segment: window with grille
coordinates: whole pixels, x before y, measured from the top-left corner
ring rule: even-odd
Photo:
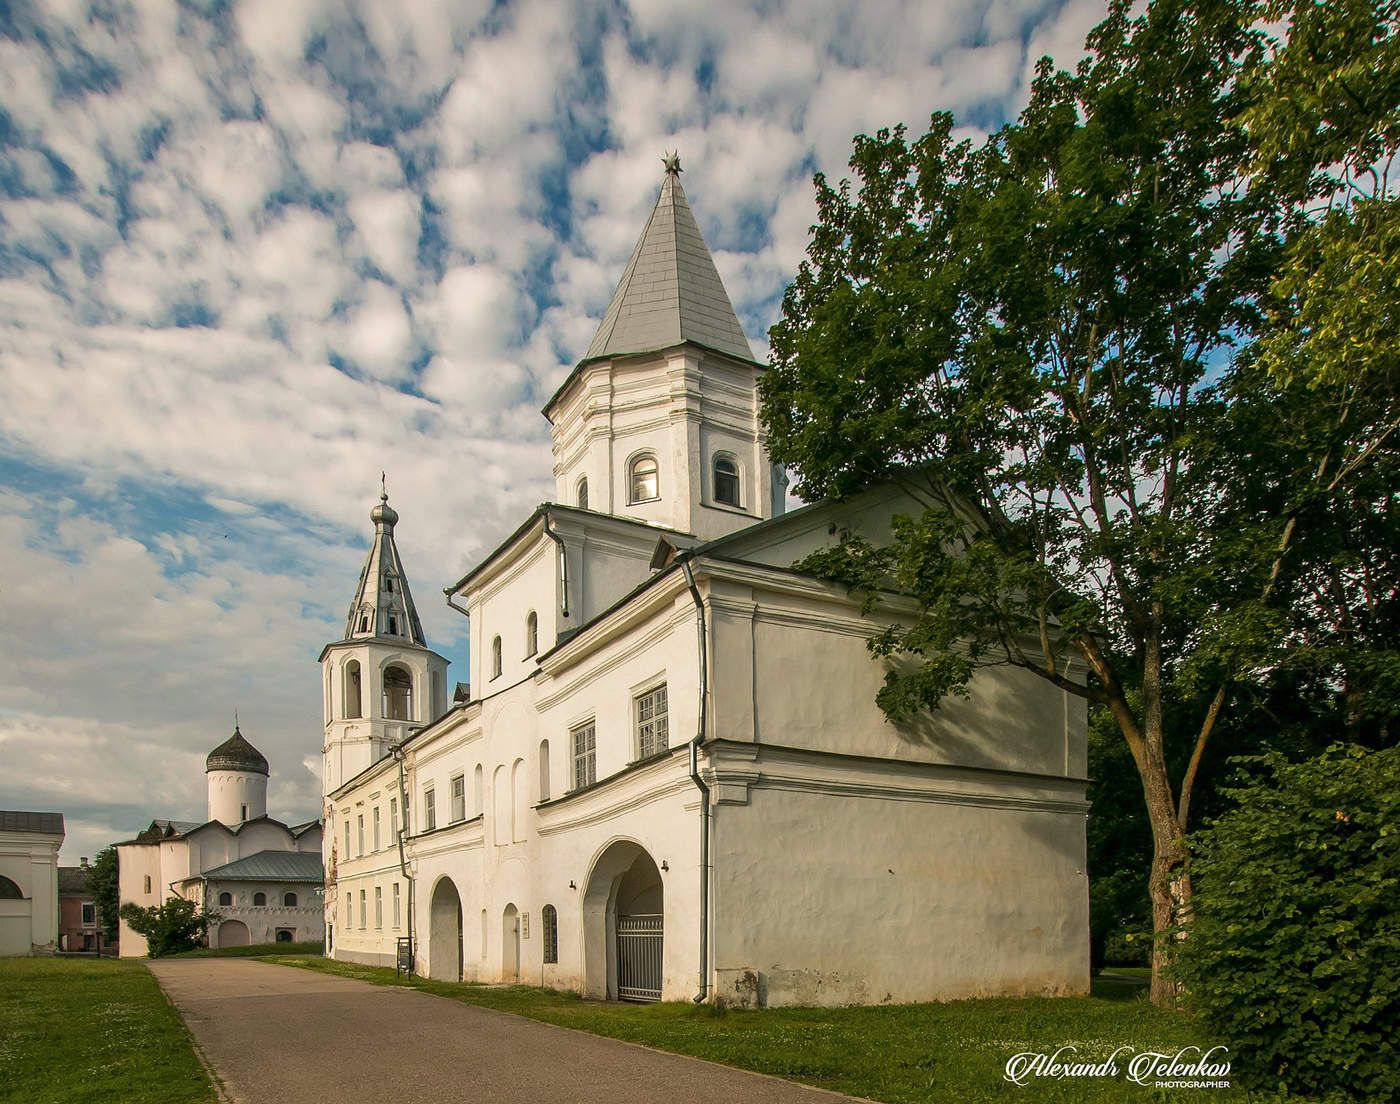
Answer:
[[[554,964],[558,962],[558,947],[557,914],[555,907],[551,905],[545,905],[541,913],[541,917],[543,944],[543,962],[547,964]]]
[[[637,698],[638,758],[645,759],[664,751],[668,746],[667,688],[664,684]]]
[[[571,731],[573,756],[574,780],[574,788],[578,789],[596,783],[596,745],[595,724],[591,721]]]
[[[492,678],[498,677],[502,672],[502,642],[500,636],[494,636],[492,643]]]
[[[580,509],[589,510],[589,493],[588,482],[586,477],[579,480],[577,486],[577,503]]]
[[[451,817],[453,823],[465,820],[465,784],[463,775],[456,775],[451,780]]]
[[[432,831],[436,827],[435,804],[435,791],[430,787],[424,791],[424,831]]]
[[[725,456],[716,456],[713,466],[713,496],[716,503],[740,507],[740,483],[738,467],[734,460]]]

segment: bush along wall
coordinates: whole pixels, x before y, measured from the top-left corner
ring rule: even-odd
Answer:
[[[1231,1051],[1232,1070],[1254,1088],[1389,1102],[1400,1099],[1400,1066],[1394,1058],[1400,1043],[1400,747],[1372,752],[1339,744],[1317,758],[1293,765],[1275,754],[1248,761],[1268,768],[1257,781],[1229,792],[1236,806],[1193,837],[1194,916],[1176,955],[1176,971],[1191,1004]]]

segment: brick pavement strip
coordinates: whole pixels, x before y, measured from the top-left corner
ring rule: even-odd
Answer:
[[[461,1003],[404,988],[375,986],[366,982],[248,960],[212,958],[149,962],[149,967],[183,1017],[232,1104],[415,1104],[420,1101],[620,1104],[705,1100],[737,1104],[834,1104],[852,1097]]]

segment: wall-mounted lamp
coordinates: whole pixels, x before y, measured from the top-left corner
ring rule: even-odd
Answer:
[[[663,860],[661,867],[661,871],[669,871],[669,866],[667,861]]]
[[[576,890],[576,885],[573,879],[569,883],[569,888],[572,890]]]

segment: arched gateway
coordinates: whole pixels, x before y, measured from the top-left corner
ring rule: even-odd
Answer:
[[[435,885],[431,899],[428,952],[428,971],[430,979],[456,982],[461,982],[463,974],[463,913],[459,893],[451,878],[443,876]]]
[[[585,974],[584,995],[596,998],[647,1001],[660,1001],[663,981],[662,956],[664,937],[664,895],[660,874],[654,860],[639,843],[629,840],[618,840],[608,846],[597,859],[587,883],[583,904]]]

